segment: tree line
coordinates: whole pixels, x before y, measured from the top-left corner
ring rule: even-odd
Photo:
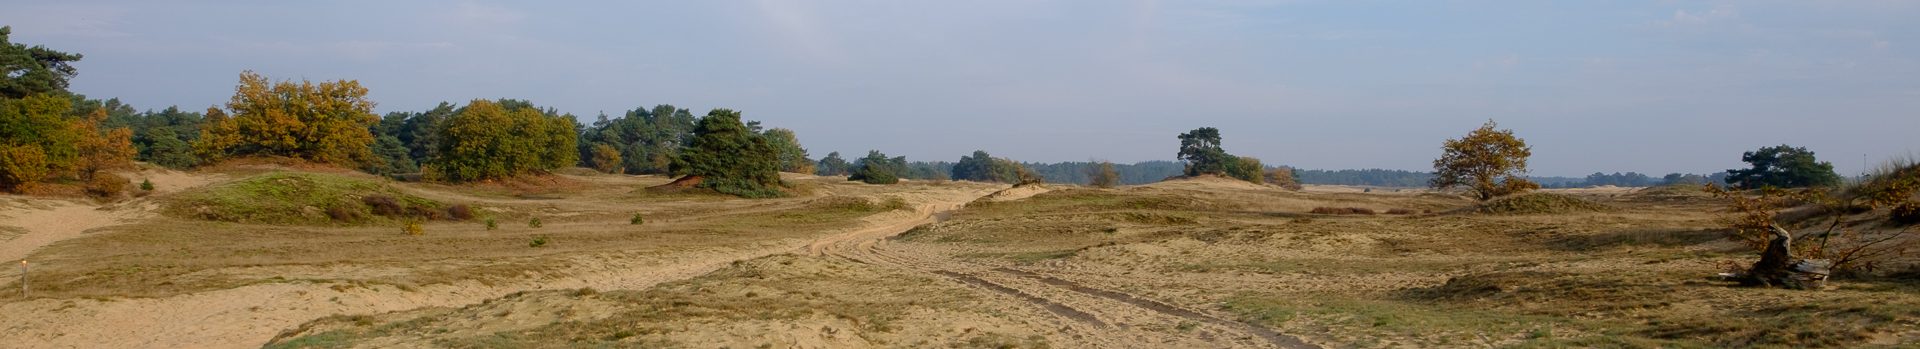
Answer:
[[[286,158],[361,170],[370,173],[448,182],[490,181],[546,173],[563,167],[584,166],[611,173],[666,174],[698,179],[693,185],[735,195],[759,197],[784,195],[777,171],[811,172],[814,164],[791,129],[763,129],[758,122],[742,120],[739,111],[715,109],[700,118],[672,105],[638,108],[619,118],[600,117],[593,125],[581,125],[574,116],[515,99],[475,99],[463,105],[444,103],[428,111],[375,114],[366,88],[353,80],[321,81],[276,81],[251,71],[241,72],[231,100],[198,113],[176,107],[140,112],[116,99],[97,100],[67,91],[68,81],[79,72],[70,65],[83,55],[10,42],[11,27],[0,27],[0,96],[0,191],[25,192],[40,186],[64,188],[80,182],[87,191],[116,192],[128,182],[108,171],[129,168],[135,159],[179,170],[250,157]]]
[[[636,108],[616,117],[601,115],[589,126],[572,116],[519,99],[474,99],[463,105],[443,103],[427,111],[374,114],[367,88],[354,81],[275,81],[251,71],[241,73],[231,100],[197,113],[176,107],[140,112],[116,99],[99,100],[66,91],[67,81],[78,73],[70,64],[83,56],[9,41],[10,27],[0,27],[0,65],[8,74],[0,79],[0,158],[0,190],[21,192],[41,184],[103,192],[116,191],[127,183],[108,171],[130,167],[134,159],[172,168],[190,168],[242,157],[283,157],[358,169],[371,173],[449,182],[490,181],[550,172],[562,167],[581,166],[609,173],[670,175],[697,179],[692,185],[746,197],[783,196],[778,171],[838,175],[870,183],[894,183],[901,179],[963,180],[1020,184],[1046,182],[1104,185],[1149,183],[1170,177],[1214,175],[1257,183],[1469,187],[1482,196],[1517,192],[1539,187],[1576,185],[1574,179],[1525,176],[1530,148],[1509,130],[1497,130],[1491,121],[1463,138],[1447,140],[1433,172],[1386,170],[1297,170],[1226,152],[1218,128],[1202,127],[1178,135],[1177,161],[1153,161],[1131,164],[1100,162],[1023,163],[977,151],[954,161],[912,162],[874,150],[851,162],[836,152],[814,161],[791,129],[766,128],[730,109],[714,109],[702,116],[671,105]],[[1736,187],[1829,186],[1840,182],[1830,163],[1817,161],[1807,149],[1782,144],[1742,154],[1753,167],[1708,175],[1670,174],[1657,180],[1639,173],[1594,173],[1576,184],[1632,186],[1723,182]]]

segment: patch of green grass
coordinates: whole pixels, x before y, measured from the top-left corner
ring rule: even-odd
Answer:
[[[402,207],[428,210],[440,210],[444,205],[438,202],[407,194],[378,181],[331,174],[286,172],[278,172],[258,175],[232,182],[180,194],[165,203],[164,211],[174,215],[207,220],[246,223],[292,225],[333,225],[345,223],[374,223],[370,222],[342,222],[330,216],[328,210],[340,210],[351,213],[356,217],[376,217],[362,198],[375,195],[390,197]]]

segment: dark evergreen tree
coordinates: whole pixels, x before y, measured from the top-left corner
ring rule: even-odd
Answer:
[[[831,152],[825,157],[821,159],[816,167],[816,174],[824,176],[841,176],[849,174],[850,164],[837,152]]]
[[[674,174],[701,177],[699,187],[709,188],[724,193],[745,197],[777,197],[787,195],[780,188],[778,153],[766,138],[751,130],[741,120],[740,113],[729,109],[714,109],[705,117],[700,119],[694,127],[692,140],[680,153],[680,167],[673,169]]]
[[[1727,171],[1726,183],[1736,188],[1755,189],[1764,187],[1793,188],[1824,186],[1835,186],[1841,183],[1841,177],[1834,172],[1832,163],[1817,161],[1814,153],[1803,147],[1795,147],[1784,145],[1763,147],[1755,151],[1744,152],[1741,160],[1753,166],[1747,169],[1732,169]]]
[[[907,165],[904,157],[889,158],[883,153],[873,149],[866,157],[856,160],[852,165],[849,180],[860,181],[871,184],[895,184],[907,172]]]

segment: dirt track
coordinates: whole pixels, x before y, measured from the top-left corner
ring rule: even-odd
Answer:
[[[1038,272],[1000,267],[989,267],[901,250],[887,249],[886,239],[906,232],[914,228],[894,226],[892,230],[876,230],[822,241],[809,247],[812,253],[842,258],[865,264],[938,275],[982,292],[994,294],[999,299],[1041,309],[1055,316],[1051,320],[1060,330],[1049,337],[1074,347],[1143,347],[1182,343],[1186,345],[1222,347],[1320,348],[1296,338],[1263,327],[1237,322],[1121,292],[1086,286]],[[1185,332],[1189,338],[1170,338],[1168,332],[1146,330],[1141,324],[1169,322],[1191,324],[1199,329]],[[924,206],[920,211],[932,213],[915,226],[942,219],[958,206],[936,210]]]

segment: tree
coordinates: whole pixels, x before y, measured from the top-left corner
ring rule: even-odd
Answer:
[[[404,120],[394,136],[400,140],[408,149],[408,157],[418,163],[426,163],[433,162],[439,155],[438,151],[441,149],[440,126],[456,112],[458,106],[451,103],[441,102],[436,107],[425,112],[407,113],[401,113],[400,117]]]
[[[132,143],[138,152],[135,159],[174,169],[184,169],[199,165],[200,159],[194,156],[191,144],[197,138],[204,118],[200,113],[182,111],[176,105],[158,112],[148,111],[121,118],[111,112],[105,124],[109,127],[130,127],[133,133]],[[115,104],[110,99],[108,104]]]
[[[100,125],[106,120],[108,113],[103,107],[83,118],[74,122],[74,132],[79,134],[77,148],[80,159],[77,175],[83,180],[92,180],[98,172],[132,168],[132,161],[137,151],[131,143],[132,133],[130,129],[125,127],[102,130]]]
[[[1827,187],[1839,185],[1842,179],[1834,172],[1832,163],[1817,161],[1814,153],[1803,147],[1795,147],[1784,145],[1764,147],[1757,150],[1743,153],[1742,160],[1753,166],[1747,169],[1729,169],[1726,183],[1734,187],[1748,189],[1756,189],[1765,187],[1792,188],[1814,187],[1818,186]]]
[[[82,55],[57,51],[38,45],[30,47],[10,41],[11,26],[0,26],[0,98],[23,98],[30,95],[54,93],[64,93],[68,85],[68,81],[78,73],[71,63],[82,59]]]
[[[904,157],[889,158],[878,150],[872,150],[866,157],[856,160],[852,165],[849,180],[861,181],[870,184],[895,184],[905,173],[907,165]]]
[[[1089,185],[1101,188],[1112,188],[1119,184],[1119,176],[1113,164],[1107,161],[1102,161],[1093,166],[1087,167],[1090,180]]]
[[[686,109],[664,104],[650,108],[636,108],[628,111],[619,118],[608,118],[604,115],[581,133],[582,157],[591,159],[592,145],[606,144],[620,151],[623,171],[630,174],[649,174],[668,173],[677,166],[673,164],[680,159],[680,151],[690,140],[697,119]]]
[[[848,175],[850,170],[850,164],[837,152],[830,152],[828,155],[820,160],[816,170],[816,175],[829,176],[839,176]]]
[[[991,167],[992,158],[988,153],[983,150],[977,150],[970,155],[963,155],[961,159],[952,166],[950,179],[955,180],[976,181],[983,182],[992,181],[993,177]]]
[[[418,171],[418,162],[411,155],[411,151],[400,138],[405,130],[406,120],[410,113],[398,112],[392,112],[383,117],[379,122],[374,124],[369,130],[374,136],[373,152],[375,159],[365,164],[362,170],[369,173],[387,175],[403,173],[410,173]]]
[[[604,144],[594,144],[590,163],[594,169],[606,173],[619,173],[622,169],[622,161],[620,151],[610,145]]]
[[[983,182],[993,182],[1015,184],[1037,183],[1045,180],[1020,163],[1004,158],[994,158],[984,151],[978,150],[969,156],[964,156],[951,167],[950,179]]]
[[[1186,162],[1186,175],[1193,176],[1204,174],[1226,174],[1227,167],[1232,163],[1230,157],[1221,146],[1221,137],[1217,128],[1203,127],[1178,135],[1181,145],[1176,159]]]
[[[781,171],[796,173],[812,173],[814,169],[814,161],[808,158],[807,150],[803,148],[793,130],[782,128],[772,128],[761,133],[776,151]]]
[[[72,122],[63,115],[70,109],[70,101],[63,96],[51,94],[38,94],[20,98],[0,98],[0,172],[0,188],[17,192],[24,187],[59,174],[69,173],[74,169],[80,156],[78,145],[80,136]]]
[[[1228,155],[1227,160],[1226,174],[1230,177],[1243,180],[1257,184],[1264,183],[1264,178],[1265,168],[1259,159],[1251,157],[1239,157]]]
[[[700,177],[700,187],[743,197],[778,197],[787,195],[780,188],[778,152],[767,139],[752,131],[742,122],[740,113],[729,109],[714,109],[696,123],[691,141],[680,153],[681,163],[673,172],[680,175]]]
[[[217,119],[210,108],[208,122],[195,146],[204,160],[217,161],[226,157],[257,155],[283,156],[356,168],[374,159],[372,148],[375,139],[369,129],[381,119],[371,111],[375,103],[366,98],[367,90],[356,81],[345,80],[315,84],[308,81],[270,83],[267,78],[251,71],[242,72],[235,94]]]
[[[1265,183],[1274,185],[1293,190],[1301,190],[1303,187],[1294,174],[1295,170],[1290,167],[1280,167],[1269,170],[1265,174]]]
[[[1449,139],[1443,142],[1443,155],[1434,161],[1435,176],[1430,183],[1432,187],[1442,189],[1464,186],[1474,193],[1477,198],[1484,201],[1495,197],[1537,189],[1539,185],[1525,179],[1527,161],[1532,149],[1521,139],[1514,136],[1512,130],[1498,130],[1495,121],[1489,121],[1460,139]]]
[[[440,155],[421,170],[427,179],[460,182],[502,179],[545,172],[577,163],[575,122],[571,115],[557,115],[552,111],[543,111],[524,101],[510,100],[492,101],[482,99],[473,101],[456,112],[439,127]]]

